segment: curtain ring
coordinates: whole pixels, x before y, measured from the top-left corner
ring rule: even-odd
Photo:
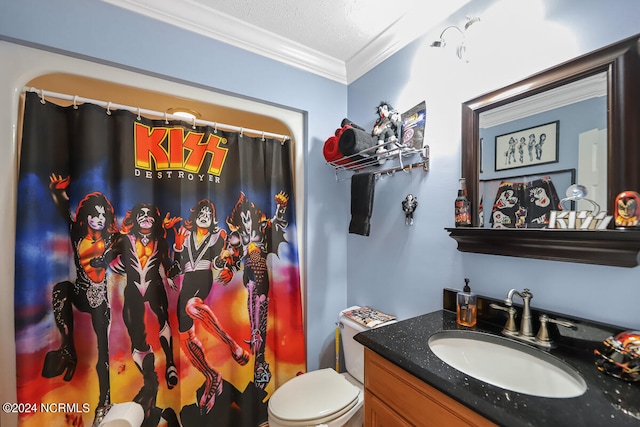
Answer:
[[[192,129],[194,129],[195,131],[196,127],[196,117],[194,116],[193,118]]]
[[[141,119],[141,110],[139,106],[137,109],[137,120],[140,121]]]
[[[43,104],[46,104],[45,97],[45,91],[43,90],[41,90],[41,98],[40,102]]]
[[[168,116],[166,111],[164,114],[164,120],[166,125],[170,124],[169,123],[168,120]]]
[[[284,146],[286,141],[289,138],[285,135],[283,135],[281,143],[281,146]]]
[[[241,128],[240,131],[240,137],[242,138],[244,135],[243,136],[244,128]]]
[[[107,115],[111,115],[111,110],[110,112],[111,104],[113,103],[109,102],[108,103],[106,109],[106,111]]]
[[[218,132],[217,126],[218,126],[217,122],[215,123],[214,124],[214,134],[217,134]]]
[[[261,140],[263,143],[265,140],[265,133],[263,130]]]
[[[77,100],[78,96],[76,95],[74,95],[73,102],[73,107],[74,109],[78,109]]]

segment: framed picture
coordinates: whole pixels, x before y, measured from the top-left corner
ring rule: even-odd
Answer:
[[[558,162],[558,155],[559,147],[558,143],[559,127],[559,121],[552,122],[506,134],[496,136],[495,141],[495,170],[497,171],[543,164]]]
[[[566,197],[567,188],[576,182],[576,169],[565,169],[546,172],[542,174],[520,175],[488,180],[480,180],[479,187],[482,210],[480,214],[480,227],[495,228],[543,228],[546,224],[534,221],[540,216],[554,210],[558,210],[558,204],[560,200]],[[548,199],[549,203],[541,207],[539,202],[535,209],[528,209],[530,215],[521,223],[522,227],[518,227],[518,213],[522,207],[527,208],[535,204],[541,194]],[[514,198],[511,205],[503,200],[503,191],[504,185],[511,187],[514,191],[509,195]],[[505,208],[512,211],[511,221],[508,225],[496,215],[505,215]],[[544,193],[536,192],[532,193],[528,191],[537,187],[544,187]],[[564,208],[575,209],[574,201],[569,203]]]

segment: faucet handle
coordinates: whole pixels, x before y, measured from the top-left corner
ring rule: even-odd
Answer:
[[[575,329],[576,325],[570,322],[551,318],[545,314],[543,314],[539,317],[540,323],[540,327],[538,332],[536,336],[536,340],[540,343],[547,344],[552,343],[548,333],[547,323],[552,323],[557,324],[564,327]]]
[[[573,323],[568,321],[551,318],[548,317],[548,322],[556,324],[572,329],[576,329],[578,327]]]
[[[493,303],[491,303],[490,306],[492,308],[507,312],[509,315],[507,322],[504,327],[503,330],[504,333],[510,333],[512,334],[517,333],[517,329],[515,320],[516,312],[516,308],[512,306],[506,307]]]

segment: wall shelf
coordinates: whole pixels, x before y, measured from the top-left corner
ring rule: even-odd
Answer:
[[[345,156],[333,161],[326,163],[334,168],[336,175],[336,179],[340,181],[348,179],[354,174],[367,173],[374,173],[378,175],[392,174],[398,171],[409,171],[413,169],[421,169],[425,171],[429,171],[429,147],[427,144],[423,149],[407,148],[401,148],[381,154],[375,152],[378,146],[375,146],[349,156]],[[382,165],[379,160],[383,160]]]
[[[458,251],[477,253],[582,263],[623,267],[634,267],[640,265],[638,258],[640,251],[640,231],[622,230],[598,230],[592,231],[548,229],[496,229],[473,227],[460,227],[458,228],[446,228],[452,238],[458,242]]]

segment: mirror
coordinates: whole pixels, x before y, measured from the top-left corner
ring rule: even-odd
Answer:
[[[597,194],[599,205],[611,215],[616,195],[625,190],[640,190],[640,73],[639,36],[635,36],[543,71],[518,82],[466,102],[462,106],[462,175],[466,179],[472,210],[472,227],[448,229],[452,237],[458,241],[458,249],[463,251],[609,265],[637,266],[640,247],[640,232],[608,229],[596,231],[535,229],[489,228],[491,209],[496,193],[489,185],[507,179],[526,181],[553,173],[559,197],[563,198],[568,184],[578,183],[589,187],[589,195]],[[599,163],[598,172],[590,175],[589,182],[583,183],[578,179],[586,179],[578,155],[569,158],[569,151],[579,150],[576,145],[569,145],[568,140],[579,140],[581,135],[594,128],[599,135],[596,139],[602,141],[599,154],[590,157]],[[509,138],[528,138],[533,133],[537,140],[543,132],[546,136],[544,151],[538,158],[534,147],[530,158],[527,145],[522,144],[523,162],[516,144],[514,156],[510,155]],[[590,119],[593,126],[585,128],[570,121],[575,112],[559,113],[563,109],[571,109],[570,104],[596,103],[589,107],[589,114],[604,110],[604,116]],[[558,106],[531,107],[547,98],[556,102],[564,95],[577,101]],[[586,97],[577,93],[586,87]]]
[[[587,193],[603,210],[607,208],[606,192],[607,178],[607,73],[602,72],[480,113],[478,121],[480,141],[479,192],[480,206],[487,205],[486,215],[478,214],[478,226],[493,228],[544,228],[547,224],[550,210],[558,210],[559,201],[564,198],[569,187],[577,183],[585,187]],[[535,200],[528,207],[526,216],[518,212],[518,204],[510,205],[508,194],[517,195],[526,183],[528,193],[534,187],[536,196],[532,199],[523,193],[519,200]],[[590,209],[587,202],[581,201],[571,207],[575,210]],[[502,207],[492,212],[491,205]]]

